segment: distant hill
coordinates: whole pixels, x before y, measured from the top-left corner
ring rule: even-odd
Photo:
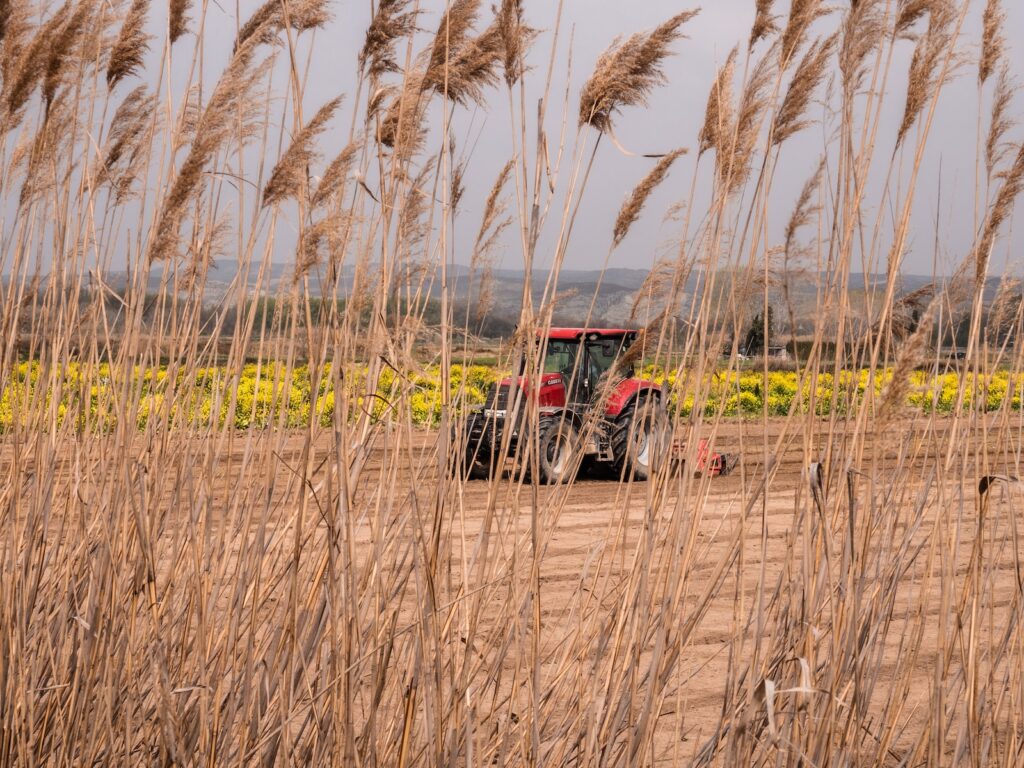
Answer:
[[[645,269],[610,268],[603,274],[598,270],[563,269],[559,278],[554,310],[555,323],[570,324],[582,323],[590,311],[593,325],[619,325],[629,322],[639,323],[664,308],[659,305],[647,306],[641,292],[650,273]],[[242,276],[237,260],[219,259],[209,267],[204,293],[204,303],[211,307],[222,301],[241,276],[247,293],[253,296],[259,283],[261,295],[273,295],[290,290],[293,272],[292,264],[272,263],[267,265],[260,281],[260,264],[252,264]],[[522,270],[496,268],[487,279],[486,291],[489,300],[488,323],[499,334],[515,323],[520,314],[520,304],[526,277]],[[799,333],[813,328],[820,321],[818,303],[820,292],[826,281],[825,275],[804,274],[791,276],[789,280],[789,301]],[[474,311],[481,292],[483,275],[473,273],[465,265],[454,265],[448,270],[452,301],[460,313],[468,308]],[[879,292],[884,289],[886,278],[883,274],[850,273],[847,283],[850,299],[856,310],[863,308],[867,291]],[[777,330],[789,330],[789,307],[785,303],[783,287],[777,281],[769,288],[769,300],[776,309]],[[694,274],[683,287],[675,314],[686,314],[693,297],[703,294],[703,280]],[[921,289],[933,281],[928,275],[901,274],[897,295],[903,295]],[[539,305],[549,278],[547,270],[536,270],[530,275],[533,300]],[[722,271],[715,275],[715,296],[729,297],[734,272]],[[351,291],[355,275],[353,266],[347,265],[339,278],[339,294],[342,299]],[[104,281],[116,292],[124,291],[129,273],[113,271],[105,274]],[[436,272],[425,286],[430,299],[440,299],[441,289],[440,276]],[[157,268],[150,274],[148,292],[156,293],[165,279],[162,270]],[[988,304],[994,299],[1001,279],[993,276],[986,282],[985,299]],[[314,295],[319,295],[320,287],[314,277],[309,284]],[[751,295],[762,295],[756,287]]]

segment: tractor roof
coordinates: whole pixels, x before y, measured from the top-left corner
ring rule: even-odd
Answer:
[[[547,339],[568,340],[575,340],[585,335],[593,334],[603,338],[616,338],[631,335],[636,335],[637,331],[628,329],[583,328],[551,328],[546,336]]]

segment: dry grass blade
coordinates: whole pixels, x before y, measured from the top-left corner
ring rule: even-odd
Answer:
[[[819,211],[818,207],[814,202],[825,166],[824,157],[813,174],[804,184],[793,212],[787,224],[785,232],[785,251],[787,255],[794,251],[797,232],[803,227],[809,225],[813,216]]]
[[[311,201],[314,206],[321,206],[342,191],[360,151],[363,146],[363,139],[357,138],[348,144],[330,163],[325,170]]]
[[[860,90],[869,67],[868,60],[869,56],[885,39],[887,17],[885,3],[880,0],[864,0],[855,4],[844,17],[839,56],[839,65],[846,94],[854,94]]]
[[[112,89],[123,79],[134,74],[142,67],[145,55],[149,48],[149,36],[146,31],[145,26],[151,0],[133,0],[117,39],[111,51],[106,74],[108,88]]]
[[[190,20],[188,16],[188,12],[192,4],[192,0],[170,0],[169,6],[168,23],[168,33],[171,44],[173,44],[184,35],[188,32],[188,24]]]
[[[240,29],[235,42],[235,51],[239,50],[243,45],[251,41],[267,44],[276,42],[280,33],[287,25],[295,32],[300,33],[322,27],[330,20],[331,16],[327,8],[327,0],[296,0],[286,3],[281,0],[267,0]]]
[[[793,0],[791,4],[787,22],[780,39],[780,60],[783,66],[787,68],[806,38],[810,26],[827,12],[822,6],[821,0]]]
[[[69,6],[65,5],[39,27],[29,43],[21,44],[28,33],[27,25],[19,23],[17,33],[8,37],[3,48],[4,56],[4,94],[7,110],[5,122],[9,128],[17,122],[33,91],[45,75],[52,51],[68,17]],[[22,16],[17,22],[25,21]]]
[[[1003,32],[1006,22],[1006,16],[1000,0],[988,0],[983,15],[982,44],[978,75],[980,83],[984,84],[996,70],[999,63],[1004,57],[1005,39]]]
[[[485,239],[497,220],[504,214],[505,206],[501,199],[501,195],[511,175],[514,165],[514,159],[508,161],[500,171],[485,201],[484,211],[474,245],[474,261],[477,257],[476,253],[480,251]]]
[[[777,21],[778,17],[772,14],[775,0],[756,0],[756,7],[755,20],[752,27],[747,50],[752,50],[759,41],[779,31]]]
[[[253,68],[256,41],[251,41],[236,50],[214,89],[209,102],[196,122],[193,142],[189,151],[162,202],[161,211],[149,249],[149,260],[161,260],[169,258],[177,247],[181,220],[187,206],[201,187],[203,174],[208,164],[238,125],[239,117],[248,111],[253,101],[253,94],[267,72],[269,61]]]
[[[8,25],[12,12],[12,6],[16,0],[0,0],[0,43],[2,43],[7,34]]]
[[[894,35],[898,37],[907,36],[914,25],[929,12],[934,0],[900,0],[894,28]]]
[[[987,334],[994,342],[998,342],[1016,323],[1022,307],[1022,282],[1015,278],[1005,276],[1000,282],[998,290],[989,311],[989,317],[986,329]]]
[[[416,31],[417,10],[408,10],[412,0],[380,0],[375,15],[367,31],[363,47],[359,56],[360,67],[374,78],[386,73],[400,71],[395,56],[395,44],[400,40],[411,35]]]
[[[738,112],[734,135],[729,137],[731,142],[727,151],[719,151],[719,177],[728,193],[732,194],[741,189],[746,183],[762,125],[768,107],[771,87],[775,74],[773,53],[769,51],[757,64],[745,87]]]
[[[636,187],[619,211],[613,230],[613,240],[614,246],[618,246],[626,236],[632,226],[638,219],[646,202],[651,194],[664,180],[675,161],[688,150],[681,148],[666,154]]]
[[[509,88],[521,79],[525,70],[525,61],[529,48],[538,32],[524,23],[523,14],[523,0],[502,0],[497,16],[497,22],[503,48],[504,77]]]
[[[619,43],[614,44],[601,54],[591,75],[582,89],[579,111],[579,125],[590,125],[603,132],[611,129],[613,115],[625,107],[645,104],[651,89],[665,81],[661,63],[669,54],[669,47],[682,36],[681,27],[699,12],[688,11],[676,15],[650,33],[638,33]]]
[[[783,102],[776,115],[772,142],[778,146],[809,124],[803,118],[814,93],[825,77],[828,61],[833,51],[837,37],[833,36],[827,39],[818,41],[810,47],[798,65]]]
[[[1017,199],[1024,190],[1024,143],[1019,148],[1013,164],[1003,176],[1003,183],[989,211],[975,255],[976,265],[976,276],[979,280],[986,272],[993,245],[1005,221],[1009,218]]]
[[[342,102],[344,97],[339,96],[321,107],[313,118],[294,137],[290,145],[273,170],[263,192],[262,203],[266,207],[298,195],[307,179],[309,167],[316,155],[315,140],[326,129],[327,125]]]
[[[71,69],[71,63],[75,61],[74,49],[83,37],[86,25],[90,23],[93,7],[89,0],[84,0],[78,4],[75,11],[55,36],[51,44],[43,81],[43,97],[48,110],[58,89],[65,79]]]
[[[724,64],[719,70],[708,96],[703,126],[699,135],[699,151],[701,155],[709,149],[721,150],[729,147],[734,133],[733,96],[732,87],[738,48],[733,48]]]
[[[951,37],[952,13],[946,0],[933,0],[929,8],[930,16],[928,30],[915,47],[909,70],[905,109],[897,137],[897,146],[902,144],[908,133],[917,120],[928,101],[938,86],[939,68],[944,56],[948,53]]]
[[[476,0],[463,0],[453,4],[447,13],[443,16],[432,45],[429,60],[422,79],[421,88],[433,91],[457,103],[464,104],[471,102],[482,103],[484,89],[498,83],[498,67],[504,57],[504,44],[498,19],[476,38],[471,35],[478,16],[480,3]]]
[[[986,167],[989,178],[994,176],[997,166],[1001,164],[1007,155],[1006,135],[1012,129],[1016,122],[1009,112],[1014,97],[1018,89],[1017,84],[1013,81],[1008,65],[1004,64],[1000,69],[993,96],[989,130],[986,138],[985,149],[985,159]]]
[[[139,175],[157,104],[156,98],[148,93],[146,86],[139,86],[125,98],[115,113],[107,140],[107,149],[102,161],[95,171],[97,185],[109,183],[114,191],[115,202],[120,203],[128,199],[133,184]]]

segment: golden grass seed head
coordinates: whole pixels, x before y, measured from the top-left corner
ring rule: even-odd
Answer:
[[[710,149],[719,150],[729,146],[734,132],[733,97],[732,88],[738,48],[734,47],[718,72],[708,96],[703,125],[698,138],[700,155]]]
[[[812,96],[824,79],[827,72],[827,65],[835,46],[838,35],[834,35],[826,39],[816,41],[806,52],[797,67],[782,104],[776,115],[773,133],[773,142],[776,146],[781,144],[808,125],[804,117]]]
[[[601,54],[581,93],[579,112],[579,124],[592,126],[601,132],[610,131],[614,114],[628,106],[645,105],[652,89],[666,80],[661,65],[670,52],[670,46],[682,36],[681,27],[700,12],[695,10],[677,14],[649,33],[637,33],[622,41],[616,42]]]
[[[11,16],[8,29],[11,33],[5,41],[4,50],[5,65],[4,70],[3,94],[6,105],[5,125],[8,129],[17,123],[34,90],[44,78],[55,42],[61,35],[70,11],[70,6],[65,4],[52,16],[35,29],[34,36],[26,18]]]
[[[173,44],[188,32],[188,26],[189,20],[188,13],[192,4],[192,0],[170,0],[169,4],[168,23],[168,32],[170,43]]]
[[[343,189],[364,142],[360,136],[351,142],[330,162],[322,175],[312,199],[312,205],[317,206],[322,206],[332,198],[337,196]]]
[[[756,0],[756,7],[755,20],[752,26],[747,50],[752,50],[758,42],[779,31],[777,21],[778,17],[772,14],[775,0]]]
[[[106,74],[108,88],[112,90],[121,80],[138,72],[143,65],[145,55],[149,48],[150,37],[145,30],[146,19],[150,5],[150,0],[133,0],[118,37],[111,52]]]
[[[87,27],[90,23],[94,7],[91,0],[81,0],[60,29],[55,35],[50,47],[43,82],[42,92],[47,109],[53,101],[57,90],[62,84],[77,60],[74,54],[84,37]]]
[[[787,255],[793,252],[797,234],[800,229],[810,224],[812,218],[819,208],[814,201],[818,190],[825,167],[825,161],[823,157],[813,174],[804,184],[793,211],[787,224],[785,232],[785,251]]]
[[[805,40],[809,29],[812,24],[828,12],[822,5],[821,0],[792,0],[786,26],[782,32],[779,51],[781,64],[786,68],[794,59],[795,55]]]
[[[510,87],[521,79],[526,69],[526,56],[530,47],[537,35],[537,31],[525,23],[523,11],[523,0],[502,0],[497,16],[497,22],[502,44],[505,83]]]
[[[1004,58],[1005,40],[1003,31],[1006,21],[1006,16],[1000,0],[988,0],[983,15],[982,44],[979,62],[979,82],[984,84],[998,68],[999,62]]]
[[[331,19],[327,0],[294,0],[286,4],[279,0],[266,0],[239,30],[235,43],[235,51],[250,41],[266,44],[275,44],[286,27],[297,33],[324,27]]]
[[[417,30],[416,23],[419,10],[414,9],[410,10],[411,0],[382,0],[378,3],[375,15],[368,28],[362,49],[359,55],[360,67],[375,79],[388,72],[398,72],[400,68],[395,57],[395,46],[398,41],[411,35]]]
[[[648,199],[653,192],[665,179],[671,167],[678,158],[688,151],[681,148],[668,153],[657,162],[655,166],[633,190],[631,194],[619,211],[613,230],[613,242],[615,246],[619,245],[628,233],[632,226],[638,219]]]
[[[845,92],[851,97],[862,89],[865,78],[870,69],[869,58],[871,53],[881,45],[886,36],[887,24],[887,8],[884,0],[862,0],[845,14],[842,24],[841,41],[839,45],[839,67]]]
[[[1008,154],[1008,148],[1004,138],[1017,122],[1010,114],[1010,108],[1019,87],[1011,75],[1008,65],[1005,61],[1000,68],[993,95],[990,122],[985,144],[985,161],[987,173],[990,179],[995,175],[997,166],[1001,164]]]
[[[316,156],[315,140],[326,129],[329,122],[343,101],[343,96],[339,96],[321,107],[312,119],[296,134],[291,143],[273,170],[263,192],[262,203],[265,207],[299,195],[307,179],[309,165]]]

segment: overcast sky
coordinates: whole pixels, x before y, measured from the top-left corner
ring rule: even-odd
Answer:
[[[649,202],[644,216],[610,260],[613,266],[648,268],[680,236],[680,223],[663,220],[672,204],[687,197],[697,159],[695,149],[708,91],[716,70],[734,44],[744,51],[754,13],[754,0],[706,1],[700,14],[684,28],[688,37],[675,45],[675,54],[665,65],[668,82],[653,93],[649,107],[629,109],[617,119],[616,133],[623,146],[637,153],[663,152],[680,146],[694,150],[676,164],[669,179]],[[977,107],[976,66],[982,0],[975,0],[960,44],[968,59],[959,76],[943,93],[919,184],[913,232],[904,272],[932,273],[936,219],[939,227],[939,272],[948,272],[963,256],[972,240]],[[565,0],[563,32],[557,54],[557,77],[552,92],[557,96],[547,128],[557,135],[567,74],[570,88],[570,128],[574,127],[579,90],[599,55],[618,36],[648,29],[680,11],[696,5],[668,0]],[[625,197],[654,161],[624,155],[608,142],[602,144],[565,265],[571,268],[598,268],[608,252],[614,216]],[[307,94],[309,109],[355,87],[356,58],[371,12],[370,0],[334,0],[332,25],[316,34]],[[463,229],[475,231],[483,200],[497,172],[511,154],[507,98],[496,90],[487,109],[460,110],[455,129],[461,146],[474,149],[468,173]],[[771,201],[770,239],[776,244],[801,186],[817,164],[826,143],[821,123],[813,125],[784,146]],[[875,200],[868,199],[866,213],[872,214],[902,113],[906,73],[914,43],[907,41],[899,45],[876,157]],[[541,30],[531,60],[534,67],[527,80],[530,108],[543,93],[543,76],[552,41],[556,0],[525,0],[527,21]],[[256,0],[211,0],[207,25],[212,40],[223,39],[223,52],[229,51],[238,12],[244,20],[262,3]],[[1024,11],[1024,2],[1005,2],[1008,19],[1006,33],[1013,72],[1024,76]],[[352,106],[349,100],[335,127],[322,141],[329,152],[345,144]],[[992,266],[1021,270],[1015,255],[1019,235],[1002,240]],[[695,206],[700,213],[710,188],[712,162],[708,156],[701,163]],[[445,0],[423,0],[422,28],[433,29]],[[815,31],[826,35],[836,29],[842,16],[837,12],[819,23]],[[554,236],[550,226],[541,241],[541,263],[549,259]],[[511,245],[504,250],[503,265],[518,266],[521,253]],[[789,3],[779,0],[776,13],[786,14]],[[570,38],[572,43],[571,76],[568,67]],[[942,203],[938,210],[940,167]],[[210,50],[211,62],[222,51]],[[831,4],[845,9],[845,1]]]

